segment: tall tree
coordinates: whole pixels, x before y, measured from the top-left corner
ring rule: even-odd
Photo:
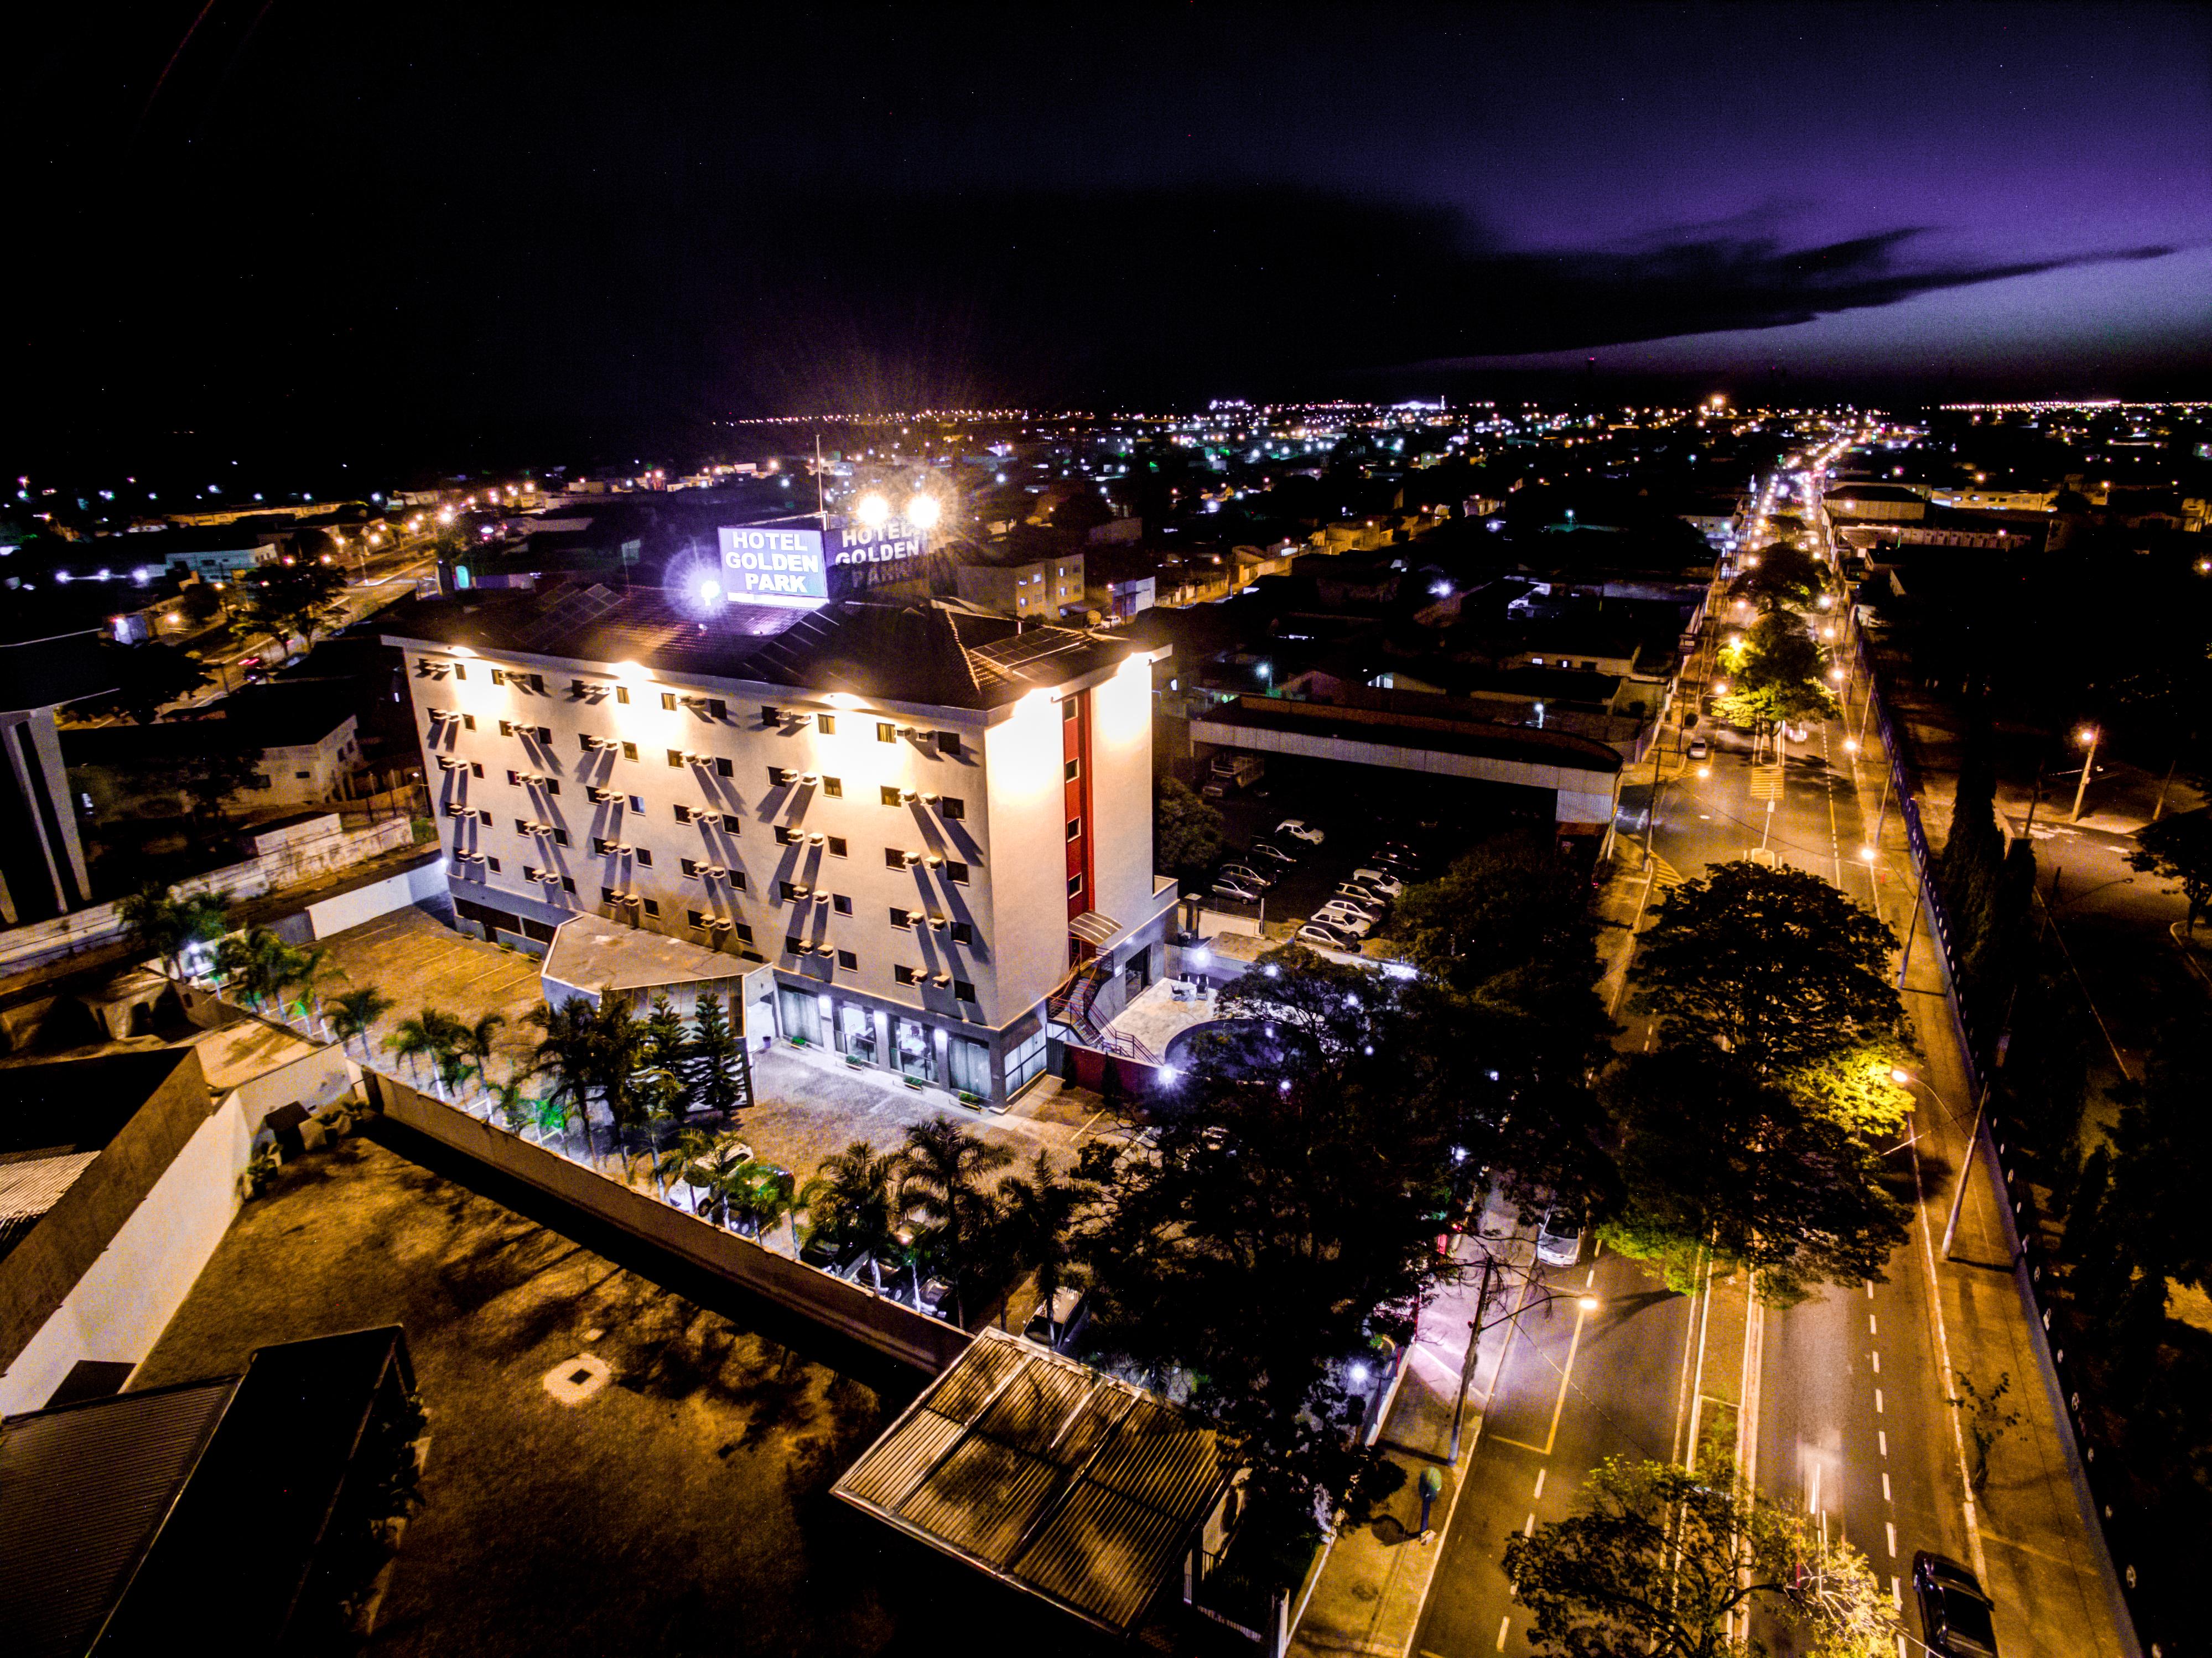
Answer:
[[[1786,610],[1772,610],[1759,618],[1740,644],[1725,648],[1719,657],[1730,686],[1719,702],[1724,716],[1740,723],[1771,722],[1832,717],[1837,710],[1836,699],[1826,681],[1826,657],[1799,616]]]
[[[883,1289],[881,1263],[894,1249],[902,1217],[896,1190],[901,1161],[897,1154],[879,1152],[871,1143],[860,1139],[824,1160],[799,1199],[808,1216],[808,1240],[841,1252],[849,1249],[865,1253],[869,1260],[871,1284],[879,1294]]]
[[[1097,1198],[1097,1187],[1089,1181],[1056,1173],[1048,1153],[1039,1151],[1028,1174],[1008,1176],[999,1187],[1000,1217],[996,1236],[999,1251],[1010,1263],[1034,1272],[1048,1324],[1048,1339],[1056,1345],[1059,1336],[1054,1309],[1054,1297],[1068,1279],[1076,1255],[1076,1223],[1082,1211]]]
[[[686,1076],[689,1043],[685,1024],[665,994],[656,996],[641,1026],[641,1084],[650,1090],[654,1106],[680,1128],[692,1098]]]
[[[375,985],[361,987],[338,994],[329,1003],[329,1015],[331,1030],[343,1045],[357,1039],[363,1040],[365,1055],[367,1034],[383,1016],[397,1005]]]
[[[2200,808],[2148,824],[2136,835],[2137,845],[2126,854],[2131,869],[2179,882],[2187,903],[2186,930],[2193,935],[2194,922],[2212,910],[2212,808]]]
[[[1809,1658],[1891,1658],[1901,1632],[1897,1613],[1863,1555],[1845,1543],[1830,1543],[1802,1515],[1751,1490],[1726,1468],[1694,1471],[1615,1457],[1591,1473],[1573,1515],[1509,1539],[1502,1562],[1518,1600],[1535,1615],[1530,1639],[1540,1650],[1565,1658],[1620,1658],[1632,1652],[1674,1658],[1750,1658],[1765,1649],[1730,1638],[1727,1625],[1738,1612],[1755,1607],[1789,1628]]]
[[[151,641],[134,645],[114,645],[104,648],[100,659],[116,682],[112,689],[70,705],[72,713],[84,718],[121,717],[143,726],[156,720],[164,707],[212,683],[210,672],[198,659],[178,647]]]
[[[253,580],[246,597],[252,618],[275,635],[283,647],[279,655],[289,653],[290,637],[297,634],[310,648],[318,632],[337,615],[345,578],[342,568],[301,555],[264,568]]]
[[[732,1029],[720,995],[702,992],[695,1006],[684,1074],[691,1103],[701,1110],[728,1117],[735,1127],[735,1111],[750,1102],[749,1076],[743,1043]]]
[[[589,1109],[598,1076],[593,1025],[595,1011],[587,999],[572,996],[557,1004],[542,1003],[526,1017],[542,1034],[532,1056],[533,1071],[550,1084],[546,1097],[549,1104],[574,1116],[579,1122],[587,1153],[593,1151]]]
[[[1176,778],[1164,777],[1156,790],[1154,833],[1154,862],[1158,867],[1188,877],[1200,873],[1219,859],[1225,844],[1225,827],[1222,814],[1197,792]]]
[[[192,944],[220,940],[228,925],[228,908],[218,896],[206,891],[183,895],[157,883],[125,898],[118,906],[118,914],[133,941],[160,956],[173,977],[182,977],[184,957]]]
[[[1736,1060],[1705,1044],[1680,1044],[1626,1057],[1607,1078],[1607,1096],[1620,1128],[1620,1162],[1626,1200],[1603,1234],[1621,1253],[1663,1262],[1676,1288],[1693,1287],[1697,1261],[1708,1258],[1722,1269],[1748,1267],[1762,1299],[1780,1306],[1802,1300],[1816,1284],[1881,1279],[1887,1254],[1905,1238],[1909,1212],[1888,1192],[1880,1158],[1845,1128]]]
[[[898,1201],[901,1212],[919,1212],[930,1227],[931,1249],[952,1284],[956,1321],[965,1326],[965,1286],[975,1283],[981,1261],[979,1246],[988,1239],[993,1216],[993,1195],[984,1186],[985,1178],[1012,1162],[1012,1151],[983,1141],[964,1125],[951,1119],[933,1118],[909,1125],[902,1150]]]
[[[1887,972],[1887,954],[1897,944],[1891,928],[1828,883],[1805,871],[1739,860],[1714,866],[1708,875],[1675,889],[1638,946],[1639,1001],[1668,1021],[1674,1035],[1712,1041],[1758,1071],[1786,1072],[1892,1035],[1902,1027],[1902,1003]]]

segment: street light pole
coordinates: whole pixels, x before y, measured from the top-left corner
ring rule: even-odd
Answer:
[[[1494,1257],[1486,1249],[1484,1253],[1483,1272],[1474,1317],[1468,1324],[1469,1334],[1449,1436],[1447,1465],[1455,1467],[1460,1456],[1465,1405],[1477,1360],[1482,1316],[1489,1297],[1496,1264]]]
[[[2087,751],[2069,822],[2079,823],[2081,816],[2087,786],[2093,771],[2095,756],[2101,736],[2100,729],[2094,726],[2083,727],[2076,740],[2086,744]]]
[[[1976,1156],[1990,1089],[1985,1086],[1978,1102],[1943,1238],[1942,1253],[1945,1260],[1951,1260],[1954,1240],[1962,1212],[1963,1203]]]

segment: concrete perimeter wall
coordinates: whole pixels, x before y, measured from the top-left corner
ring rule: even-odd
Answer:
[[[970,1344],[969,1333],[685,1213],[418,1091],[380,1072],[364,1073],[382,1108],[392,1120],[749,1290],[876,1351],[934,1374],[951,1363]]]

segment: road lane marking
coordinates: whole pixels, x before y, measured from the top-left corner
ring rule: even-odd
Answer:
[[[1533,1498],[1540,1500],[1542,1496],[1547,1473],[1547,1469],[1540,1468],[1534,1482]]]
[[[1874,1374],[1879,1375],[1881,1371],[1881,1360],[1878,1350],[1872,1351],[1870,1355]]]
[[[1523,1528],[1523,1534],[1532,1536],[1536,1524],[1536,1517],[1533,1510],[1526,1517]]]
[[[1510,1630],[1510,1614],[1501,1619],[1501,1625],[1497,1643],[1497,1649],[1502,1651],[1505,1649]]]
[[[1893,1604],[1900,1612],[1902,1607],[1901,1588],[1899,1580],[1896,1576],[1893,1575],[1890,1580],[1890,1584]]]
[[[1875,1391],[1875,1408],[1877,1414],[1883,1413],[1884,1406],[1882,1389],[1877,1388]]]
[[[1881,1455],[1886,1459],[1888,1454],[1887,1446],[1886,1431],[1878,1430],[1878,1436]]]
[[[1907,1142],[1912,1164],[1916,1194],[1921,1208],[1917,1228],[1923,1240],[1928,1302],[1937,1339],[1937,1356],[1942,1375],[1957,1375],[1949,1357],[1947,1329],[1941,1305],[1941,1291],[1935,1257],[1924,1187],[1917,1151]],[[1973,1489],[1967,1470],[1960,1411],[1949,1412],[1955,1457],[1961,1479],[1962,1512],[1969,1542],[1970,1563],[1978,1578],[1987,1581],[1987,1563],[1982,1540]],[[1965,1156],[1971,1160],[1976,1149],[1970,1140]]]
[[[1894,1522],[1885,1521],[1888,1555],[1893,1558],[1896,1558],[1898,1552]]]
[[[1874,1299],[1875,1293],[1874,1284],[1871,1279],[1863,1280],[1866,1296],[1869,1300]]]
[[[1894,1501],[1892,1495],[1890,1474],[1885,1470],[1881,1475],[1884,1497],[1886,1503]]]
[[[1878,1336],[1877,1319],[1875,1315],[1869,1313],[1869,1326],[1870,1336]]]

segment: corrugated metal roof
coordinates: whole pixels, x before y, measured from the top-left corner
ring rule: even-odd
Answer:
[[[1066,1473],[1061,1467],[980,1436],[970,1436],[945,1458],[901,1508],[901,1517],[938,1539],[994,1566],[1000,1567]]]
[[[921,1540],[1109,1630],[1124,1633],[1150,1603],[1200,1515],[1218,1498],[1226,1479],[1211,1433],[1153,1397],[1057,1353],[995,1330],[985,1330],[951,1368],[835,1485],[833,1494]]]
[[[1088,1482],[1078,1488],[1014,1566],[1014,1576],[1049,1596],[1081,1609],[1114,1628],[1127,1628],[1140,1615],[1169,1573],[1188,1530],[1180,1521]]]
[[[238,1388],[235,1377],[111,1398],[12,1419],[0,1428],[0,1623],[11,1658],[82,1658],[112,1610]]]
[[[59,1199],[82,1171],[100,1155],[98,1151],[72,1151],[0,1163],[0,1255],[4,1255]]]
[[[848,1476],[843,1488],[858,1499],[895,1513],[963,1430],[961,1424],[924,1408],[899,1424]]]

